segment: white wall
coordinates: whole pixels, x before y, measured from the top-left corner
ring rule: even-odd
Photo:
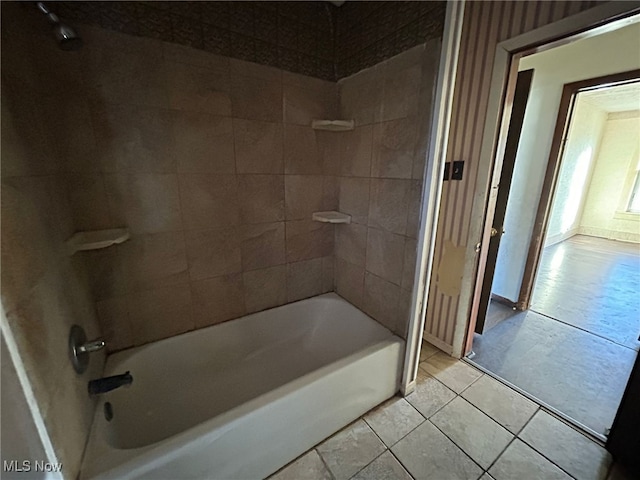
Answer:
[[[625,213],[627,207],[636,170],[640,157],[640,112],[635,111],[633,115],[611,114],[606,122],[601,146],[589,188],[579,230],[581,234],[634,242],[640,242],[640,214]]]
[[[579,94],[577,100],[559,173],[545,242],[545,247],[560,242],[578,233],[582,214],[594,166],[598,153],[602,136],[607,118],[607,113],[598,107],[591,104]]]
[[[520,142],[505,222],[506,234],[502,237],[492,292],[515,302],[518,298],[535,217],[547,163],[562,90],[564,84],[609,74],[622,72],[640,68],[640,25],[636,24],[615,31],[526,57],[520,62],[520,70],[534,68],[533,83],[524,119],[523,132]]]

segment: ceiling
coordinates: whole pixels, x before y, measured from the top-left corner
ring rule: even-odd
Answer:
[[[619,86],[608,87],[604,88],[580,93],[580,98],[597,107],[605,111],[610,113],[636,110],[640,110],[640,82],[636,82]]]

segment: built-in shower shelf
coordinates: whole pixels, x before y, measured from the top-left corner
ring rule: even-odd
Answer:
[[[130,231],[126,228],[89,231],[83,231],[75,233],[72,237],[68,239],[66,243],[69,248],[70,254],[74,254],[78,251],[92,250],[106,248],[113,245],[122,243],[130,238]]]
[[[353,130],[355,126],[354,120],[312,120],[312,128],[318,130],[340,131],[344,131]]]
[[[322,212],[314,212],[312,215],[312,220],[325,223],[340,224],[351,224],[351,216],[337,211],[324,211]]]

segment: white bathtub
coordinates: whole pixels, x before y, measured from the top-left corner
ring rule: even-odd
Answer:
[[[257,479],[266,477],[367,411],[391,396],[398,390],[404,347],[404,341],[335,294],[330,293],[111,355],[107,361],[105,376],[130,371],[134,380],[132,385],[103,395],[97,409],[81,472],[81,479]],[[114,418],[108,422],[103,414],[106,401],[113,405]]]

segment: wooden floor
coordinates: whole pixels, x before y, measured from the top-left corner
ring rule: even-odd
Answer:
[[[639,347],[640,317],[640,246],[590,237],[577,236],[546,249],[543,254],[530,310],[526,312],[514,312],[500,305],[492,305],[489,314],[494,322],[497,318],[505,319],[485,333],[474,337],[474,362],[519,387],[597,433],[604,434],[611,425]]]

